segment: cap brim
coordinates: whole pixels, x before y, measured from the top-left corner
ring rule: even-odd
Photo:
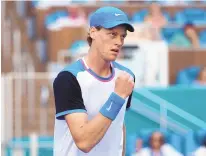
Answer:
[[[107,29],[116,27],[117,26],[121,25],[125,25],[128,31],[133,32],[134,32],[134,27],[128,22],[118,21],[113,22],[105,23],[105,24],[101,26]]]

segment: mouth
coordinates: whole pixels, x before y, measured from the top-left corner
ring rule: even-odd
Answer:
[[[111,49],[111,51],[115,53],[119,53],[119,49]]]

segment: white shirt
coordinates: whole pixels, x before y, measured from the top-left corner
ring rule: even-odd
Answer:
[[[164,144],[161,148],[161,153],[163,154],[159,156],[183,156],[182,154],[177,151],[174,147],[168,144]],[[134,156],[151,156],[151,149],[149,148],[142,148],[144,149],[140,150],[141,151],[133,155]]]
[[[202,147],[200,147],[194,152],[195,153],[191,155],[194,156],[206,156],[206,147],[200,146]]]
[[[54,137],[54,156],[118,156],[122,155],[123,143],[123,125],[126,108],[130,104],[130,100],[131,96],[125,100],[125,104],[123,106],[115,119],[110,126],[102,139],[89,153],[85,153],[78,149],[72,137],[71,133],[65,120],[64,115],[76,112],[85,112],[88,116],[88,120],[90,120],[96,116],[101,108],[105,103],[111,94],[114,90],[115,85],[115,81],[120,71],[124,70],[132,76],[134,76],[132,72],[126,68],[115,62],[111,62],[112,70],[112,74],[107,78],[103,78],[97,75],[88,67],[82,58],[71,65],[65,68],[57,77],[54,82],[54,90],[56,110],[55,128]]]

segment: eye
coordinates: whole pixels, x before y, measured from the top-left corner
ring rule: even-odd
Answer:
[[[124,40],[126,36],[127,35],[121,35],[121,39]]]
[[[124,35],[120,36],[124,39],[126,38],[126,35]]]
[[[116,37],[116,33],[112,32],[110,34],[111,37]]]

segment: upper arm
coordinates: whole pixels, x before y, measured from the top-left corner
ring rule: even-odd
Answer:
[[[69,114],[65,116],[65,119],[72,135],[74,140],[75,140],[76,143],[81,140],[81,135],[82,131],[80,131],[81,127],[82,129],[84,125],[88,120],[88,117],[86,113],[72,113],[74,114]]]
[[[56,118],[60,120],[64,120],[65,119],[65,115],[76,113],[86,113],[86,109],[83,100],[80,86],[75,76],[70,73],[65,71],[66,72],[61,72],[54,81],[53,85],[55,102],[56,112]]]
[[[78,129],[87,121],[87,117],[86,110],[83,100],[80,86],[75,76],[68,72],[61,72],[54,81],[53,87],[54,89],[55,104],[56,110],[56,118],[59,120],[66,120],[67,123],[71,133],[75,141],[78,141]]]

